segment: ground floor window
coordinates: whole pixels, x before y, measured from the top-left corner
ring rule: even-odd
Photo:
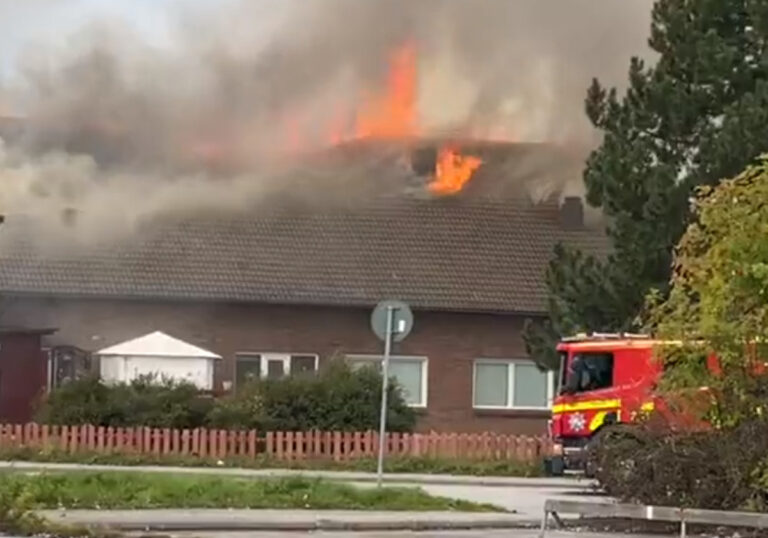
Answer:
[[[314,354],[254,353],[237,353],[236,358],[235,386],[241,386],[251,380],[256,379],[277,379],[287,376],[315,372],[318,368],[318,355]]]
[[[504,409],[527,409],[544,410],[549,408],[554,394],[554,376],[552,372],[541,372],[533,362],[526,360],[514,360],[480,359],[474,362],[473,383],[473,404],[475,408]]]
[[[427,366],[428,362],[426,357],[400,356],[392,356],[388,368],[390,377],[395,378],[402,389],[405,400],[408,405],[415,407],[427,407]],[[347,355],[346,360],[353,367],[360,367],[374,365],[381,369],[382,357],[378,355]]]

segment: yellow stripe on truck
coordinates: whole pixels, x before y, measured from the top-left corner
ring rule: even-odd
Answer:
[[[590,422],[589,427],[589,432],[593,432],[599,428],[604,422],[607,415],[607,411],[601,411],[596,413],[593,418]]]
[[[552,414],[557,414],[566,412],[579,411],[611,409],[617,409],[621,407],[621,402],[618,398],[611,400],[598,400],[559,404],[554,405],[552,409]]]

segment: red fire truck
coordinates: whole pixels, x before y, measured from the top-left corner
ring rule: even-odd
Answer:
[[[645,335],[625,334],[604,334],[594,333],[589,335],[583,334],[562,340],[557,349],[561,359],[559,390],[553,404],[550,425],[550,434],[554,442],[554,456],[547,462],[549,473],[556,475],[562,474],[566,469],[583,469],[585,461],[584,455],[589,445],[605,428],[615,424],[633,422],[640,413],[650,411],[663,404],[655,395],[654,391],[662,370],[661,363],[654,358],[654,348],[662,343]]]
[[[662,346],[681,346],[682,342],[656,340],[646,335],[593,333],[579,335],[561,340],[557,348],[560,358],[559,389],[552,408],[552,417],[549,427],[554,446],[554,455],[547,462],[549,474],[560,475],[567,469],[584,469],[586,451],[602,432],[611,425],[633,423],[639,417],[653,411],[663,418],[666,426],[685,429],[709,428],[698,413],[684,412],[680,407],[668,405],[669,394],[664,399],[655,391],[664,367],[655,352]],[[764,375],[768,374],[768,361],[764,358],[768,352],[764,343],[755,342],[746,347],[747,356],[752,359],[754,374]],[[722,374],[720,362],[716,355],[702,346],[701,360],[714,376]],[[711,395],[710,388],[702,387],[696,391],[703,396],[701,403],[706,406]],[[688,398],[682,405],[690,406],[696,403]]]

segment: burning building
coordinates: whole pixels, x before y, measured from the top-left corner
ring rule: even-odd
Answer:
[[[601,256],[607,248],[603,232],[587,223],[578,193],[585,146],[530,139],[505,130],[495,135],[470,123],[426,125],[419,110],[417,43],[405,38],[389,49],[387,66],[375,84],[355,85],[356,99],[323,99],[321,110],[289,106],[268,90],[227,84],[218,102],[186,102],[125,91],[101,48],[88,57],[86,68],[63,70],[78,83],[66,79],[44,84],[67,97],[59,104],[56,92],[24,121],[4,130],[8,149],[0,153],[0,168],[15,187],[0,195],[8,216],[0,231],[0,326],[56,327],[45,339],[51,350],[48,381],[36,374],[25,392],[27,415],[36,394],[87,364],[89,353],[158,330],[222,356],[213,375],[217,390],[235,390],[250,374],[266,377],[319,367],[339,354],[355,365],[380,361],[380,344],[369,328],[369,311],[380,299],[400,299],[411,304],[417,321],[410,337],[395,347],[392,368],[410,404],[421,410],[419,428],[450,431],[544,432],[554,385],[551,373],[540,372],[526,355],[521,335],[524,320],[546,314],[545,273],[555,245],[562,242]],[[217,80],[247,71],[239,69],[217,71]],[[0,379],[7,375],[8,362],[0,360]],[[296,92],[297,83],[279,88]]]

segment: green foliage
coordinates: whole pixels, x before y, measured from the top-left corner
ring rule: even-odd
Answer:
[[[243,387],[234,395],[218,402],[208,417],[210,424],[214,427],[293,431],[321,430],[326,431],[363,431],[378,429],[382,377],[375,368],[352,369],[341,360],[334,360],[316,375],[303,375],[271,380],[256,380]],[[387,426],[389,431],[409,431],[413,429],[416,419],[414,411],[407,406],[398,386],[392,382],[388,395],[388,417]]]
[[[547,279],[550,297],[548,326],[530,323],[526,335],[529,350],[543,366],[551,366],[553,339],[558,335],[579,330],[612,331],[637,329],[638,317],[649,289],[657,289],[662,298],[667,295],[673,249],[685,230],[690,218],[689,198],[698,185],[714,185],[723,178],[736,175],[768,148],[768,11],[763,0],[658,0],[654,6],[649,44],[658,57],[653,68],[636,58],[630,62],[628,90],[623,97],[594,81],[587,93],[586,110],[592,124],[604,134],[602,144],[588,159],[584,176],[589,204],[602,208],[608,219],[612,253],[604,262],[591,259],[568,249],[560,249],[550,267]]]
[[[36,509],[143,509],[166,508],[240,508],[263,509],[309,509],[453,511],[485,512],[501,510],[497,507],[430,495],[417,488],[357,488],[347,484],[300,477],[261,479],[172,474],[113,472],[68,472],[33,475],[7,472],[0,482],[0,498],[8,492],[24,491],[26,502]]]
[[[696,203],[696,218],[680,241],[675,262],[671,290],[666,300],[651,299],[647,313],[648,325],[661,338],[684,340],[681,348],[664,347],[660,352],[667,364],[663,386],[668,390],[692,390],[705,386],[711,388],[712,406],[707,409],[707,418],[717,426],[733,426],[745,420],[768,418],[768,375],[756,370],[756,353],[763,360],[768,360],[764,344],[768,338],[768,162],[762,161],[735,178],[721,183],[717,188],[701,188]],[[703,365],[702,357],[710,350],[716,351],[722,372],[716,375]]]
[[[29,511],[29,500],[23,485],[18,483],[9,484],[5,487],[0,489],[0,532],[27,534],[35,527],[40,524],[40,520],[34,514]]]
[[[195,385],[164,380],[159,381],[150,377],[141,378],[126,384],[106,385],[97,378],[90,377],[73,381],[51,392],[38,413],[37,420],[44,423],[65,425],[88,424],[117,427],[138,426],[180,428],[192,428],[204,425],[212,403],[211,399],[200,394]]]
[[[680,504],[699,508],[768,510],[768,458],[764,455],[768,437],[768,375],[762,367],[768,358],[768,215],[768,163],[764,159],[735,178],[717,186],[698,189],[694,218],[677,247],[670,292],[666,298],[657,293],[650,294],[645,315],[647,326],[660,339],[677,341],[681,344],[660,346],[657,351],[665,366],[660,387],[677,412],[707,421],[711,427],[707,432],[675,432],[637,428],[630,432],[622,429],[604,438],[595,450],[596,476],[608,493],[626,500],[655,504]],[[717,369],[706,361],[714,351],[718,358]]]
[[[236,394],[216,401],[200,393],[193,385],[148,377],[139,379],[127,384],[106,385],[96,378],[86,378],[73,381],[53,391],[39,410],[37,420],[42,423],[67,425],[88,424],[117,427],[136,426],[183,428],[210,426],[222,428],[294,431],[322,430],[327,431],[364,431],[378,428],[382,376],[373,368],[351,369],[342,361],[332,361],[316,375],[299,375],[273,380],[256,380],[239,389]],[[397,384],[392,382],[388,391],[388,431],[411,431],[416,424],[415,412],[408,407]]]

